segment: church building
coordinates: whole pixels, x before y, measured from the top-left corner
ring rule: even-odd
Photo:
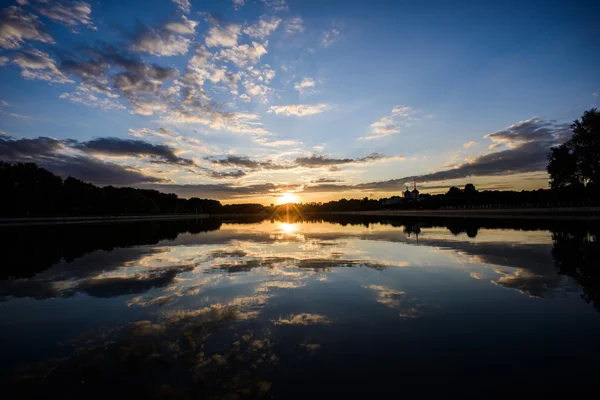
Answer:
[[[416,186],[416,180],[414,183],[414,188],[411,193],[407,185],[406,190],[403,195],[404,198],[409,200],[420,201],[419,192]]]

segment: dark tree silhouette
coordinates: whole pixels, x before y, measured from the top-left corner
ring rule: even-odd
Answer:
[[[451,186],[446,195],[451,198],[455,197],[456,198],[462,197],[463,194],[461,189],[457,188],[459,187]]]
[[[11,164],[0,161],[0,216],[20,217],[35,216],[46,216],[115,215],[124,214],[219,213],[223,207],[219,201],[199,198],[183,199],[172,193],[168,194],[153,190],[108,186],[103,188],[69,177],[64,180],[48,171],[32,163]]]
[[[475,187],[472,183],[467,183],[464,188],[464,192],[467,197],[475,195],[479,192],[477,190]]]
[[[583,113],[582,118],[574,121],[571,127],[573,134],[572,138],[559,146],[551,150],[547,170],[550,175],[550,185],[553,189],[564,188],[571,188],[578,189],[588,186],[598,188],[600,184],[600,113],[595,107]]]

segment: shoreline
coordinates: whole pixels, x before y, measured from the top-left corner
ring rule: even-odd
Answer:
[[[203,219],[211,217],[207,214],[163,214],[159,215],[137,215],[125,216],[121,215],[107,216],[86,216],[64,217],[26,217],[0,218],[0,227],[5,226],[40,225],[71,224],[93,223],[112,222],[130,222],[143,221],[162,220],[185,219]]]
[[[345,215],[395,217],[426,217],[459,218],[520,219],[584,220],[600,220],[600,207],[557,207],[553,208],[473,209],[438,210],[387,210],[365,211],[340,211],[308,213],[307,215]],[[266,214],[249,214],[178,214],[142,215],[83,216],[61,217],[10,217],[0,218],[0,227],[9,226],[38,225],[73,224],[113,222],[127,222],[186,219],[225,218],[246,218],[250,217],[268,219],[272,217]]]
[[[564,207],[562,208],[528,208],[484,209],[432,210],[396,210],[364,211],[330,212],[329,214],[338,215],[391,216],[416,217],[438,217],[461,218],[485,218],[508,219],[552,219],[575,220],[600,220],[600,207]]]

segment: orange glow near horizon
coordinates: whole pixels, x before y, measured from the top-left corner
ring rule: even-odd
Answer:
[[[280,204],[295,203],[299,201],[299,196],[298,196],[293,193],[288,192],[283,194],[278,198],[278,204]]]

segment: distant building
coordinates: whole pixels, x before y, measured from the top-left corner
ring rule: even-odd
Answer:
[[[420,195],[418,190],[416,186],[416,180],[414,183],[414,188],[411,192],[408,187],[409,186],[406,186],[406,190],[403,194],[403,198],[407,200],[418,201],[420,200]]]

